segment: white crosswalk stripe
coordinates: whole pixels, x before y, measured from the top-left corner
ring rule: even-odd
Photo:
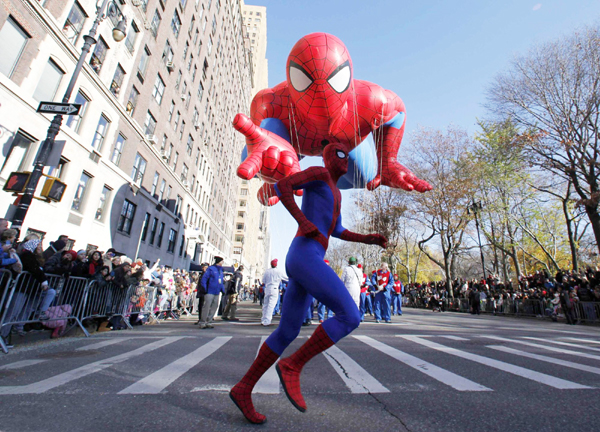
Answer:
[[[118,394],[157,394],[161,392],[168,386],[185,373],[215,352],[231,339],[230,335],[225,337],[217,337],[199,348],[140,380],[123,390]]]
[[[0,370],[12,370],[19,369],[34,365],[44,362],[48,360],[40,359],[33,359],[29,360],[26,360],[14,362],[6,365],[0,366]]]
[[[273,364],[267,371],[259,380],[253,389],[253,393],[266,394],[280,394],[280,381],[275,368],[275,364]],[[262,336],[257,352],[257,356],[261,347],[267,338],[267,336]]]
[[[578,363],[563,360],[545,356],[519,350],[503,346],[488,346],[488,348],[512,354],[554,364],[585,371],[600,375],[600,368],[598,368]]]
[[[504,362],[468,352],[455,349],[415,336],[400,336],[403,338],[439,351],[472,361],[528,379],[559,389],[590,389],[590,387],[558,378],[545,374]]]
[[[182,339],[182,337],[167,337],[134,350],[114,357],[94,362],[72,370],[52,377],[35,383],[23,386],[14,386],[0,387],[0,395],[13,394],[39,394],[63,385],[75,380],[107,368],[135,357],[152,351]]]
[[[600,340],[582,339],[581,338],[565,337],[565,339],[571,340],[579,342],[589,343],[596,344],[600,344]]]
[[[564,346],[572,347],[580,349],[585,349],[600,352],[600,348],[590,347],[587,346],[564,342],[554,340],[550,339],[545,339],[533,337],[522,337],[525,339],[539,341]]]
[[[528,346],[545,350],[559,353],[572,355],[596,360],[600,360],[600,356],[586,353],[569,350],[566,349],[539,344],[534,343],[516,339],[511,339],[497,336],[489,335],[482,335],[481,337],[505,342],[509,342]]]
[[[404,352],[375,340],[367,336],[355,336],[353,337],[401,362],[423,373],[440,382],[460,391],[492,391],[492,390],[479,384],[434,365]]]
[[[326,358],[334,369],[342,379],[351,392],[355,394],[380,393],[389,393],[389,390],[378,381],[362,367],[341,350],[334,345],[324,352]]]
[[[119,343],[132,339],[132,338],[128,337],[126,338],[116,338],[110,339],[89,345],[84,346],[77,349],[77,351],[95,350],[99,349]]]

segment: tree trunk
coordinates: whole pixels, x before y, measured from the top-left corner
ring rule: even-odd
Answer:
[[[566,224],[570,249],[572,258],[572,267],[574,271],[578,271],[578,265],[577,248],[573,233],[572,222],[569,211],[568,206],[568,197],[562,200],[562,206]]]
[[[598,213],[598,209],[597,205],[591,206],[585,205],[585,209],[593,229],[595,239],[598,251],[600,254],[600,214]]]

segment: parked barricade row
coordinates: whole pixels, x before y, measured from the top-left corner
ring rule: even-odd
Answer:
[[[132,326],[131,319],[133,316],[137,317],[141,314],[148,317],[151,322],[158,322],[158,321],[154,313],[154,309],[157,298],[157,288],[148,286],[136,285],[131,285],[128,290],[127,297],[128,304],[127,311],[124,316],[125,322],[129,328],[133,328]]]

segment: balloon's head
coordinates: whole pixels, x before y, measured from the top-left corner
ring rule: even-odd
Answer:
[[[330,126],[341,114],[350,94],[353,75],[351,58],[346,47],[342,41],[335,36],[325,33],[312,33],[301,38],[293,47],[288,57],[287,64],[287,80],[291,98],[295,105],[299,116],[312,122],[319,126]]]
[[[337,181],[342,176],[348,172],[348,153],[346,149],[342,144],[337,143],[333,143],[326,146],[322,154],[325,166],[330,173],[333,179]]]

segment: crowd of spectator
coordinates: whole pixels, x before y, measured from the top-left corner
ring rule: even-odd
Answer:
[[[509,281],[505,283],[493,274],[484,279],[474,280],[455,279],[451,285],[452,294],[451,296],[444,281],[421,283],[411,283],[405,287],[408,304],[430,308],[434,311],[444,311],[460,300],[467,301],[470,313],[479,314],[483,308],[487,312],[498,313],[506,311],[508,305],[528,304],[534,315],[539,317],[548,316],[555,320],[560,316],[569,324],[575,324],[580,321],[582,315],[593,321],[599,318],[594,303],[600,303],[600,270],[589,267],[584,271],[559,271],[553,275],[546,270],[540,270],[526,276],[520,276],[517,282]]]

